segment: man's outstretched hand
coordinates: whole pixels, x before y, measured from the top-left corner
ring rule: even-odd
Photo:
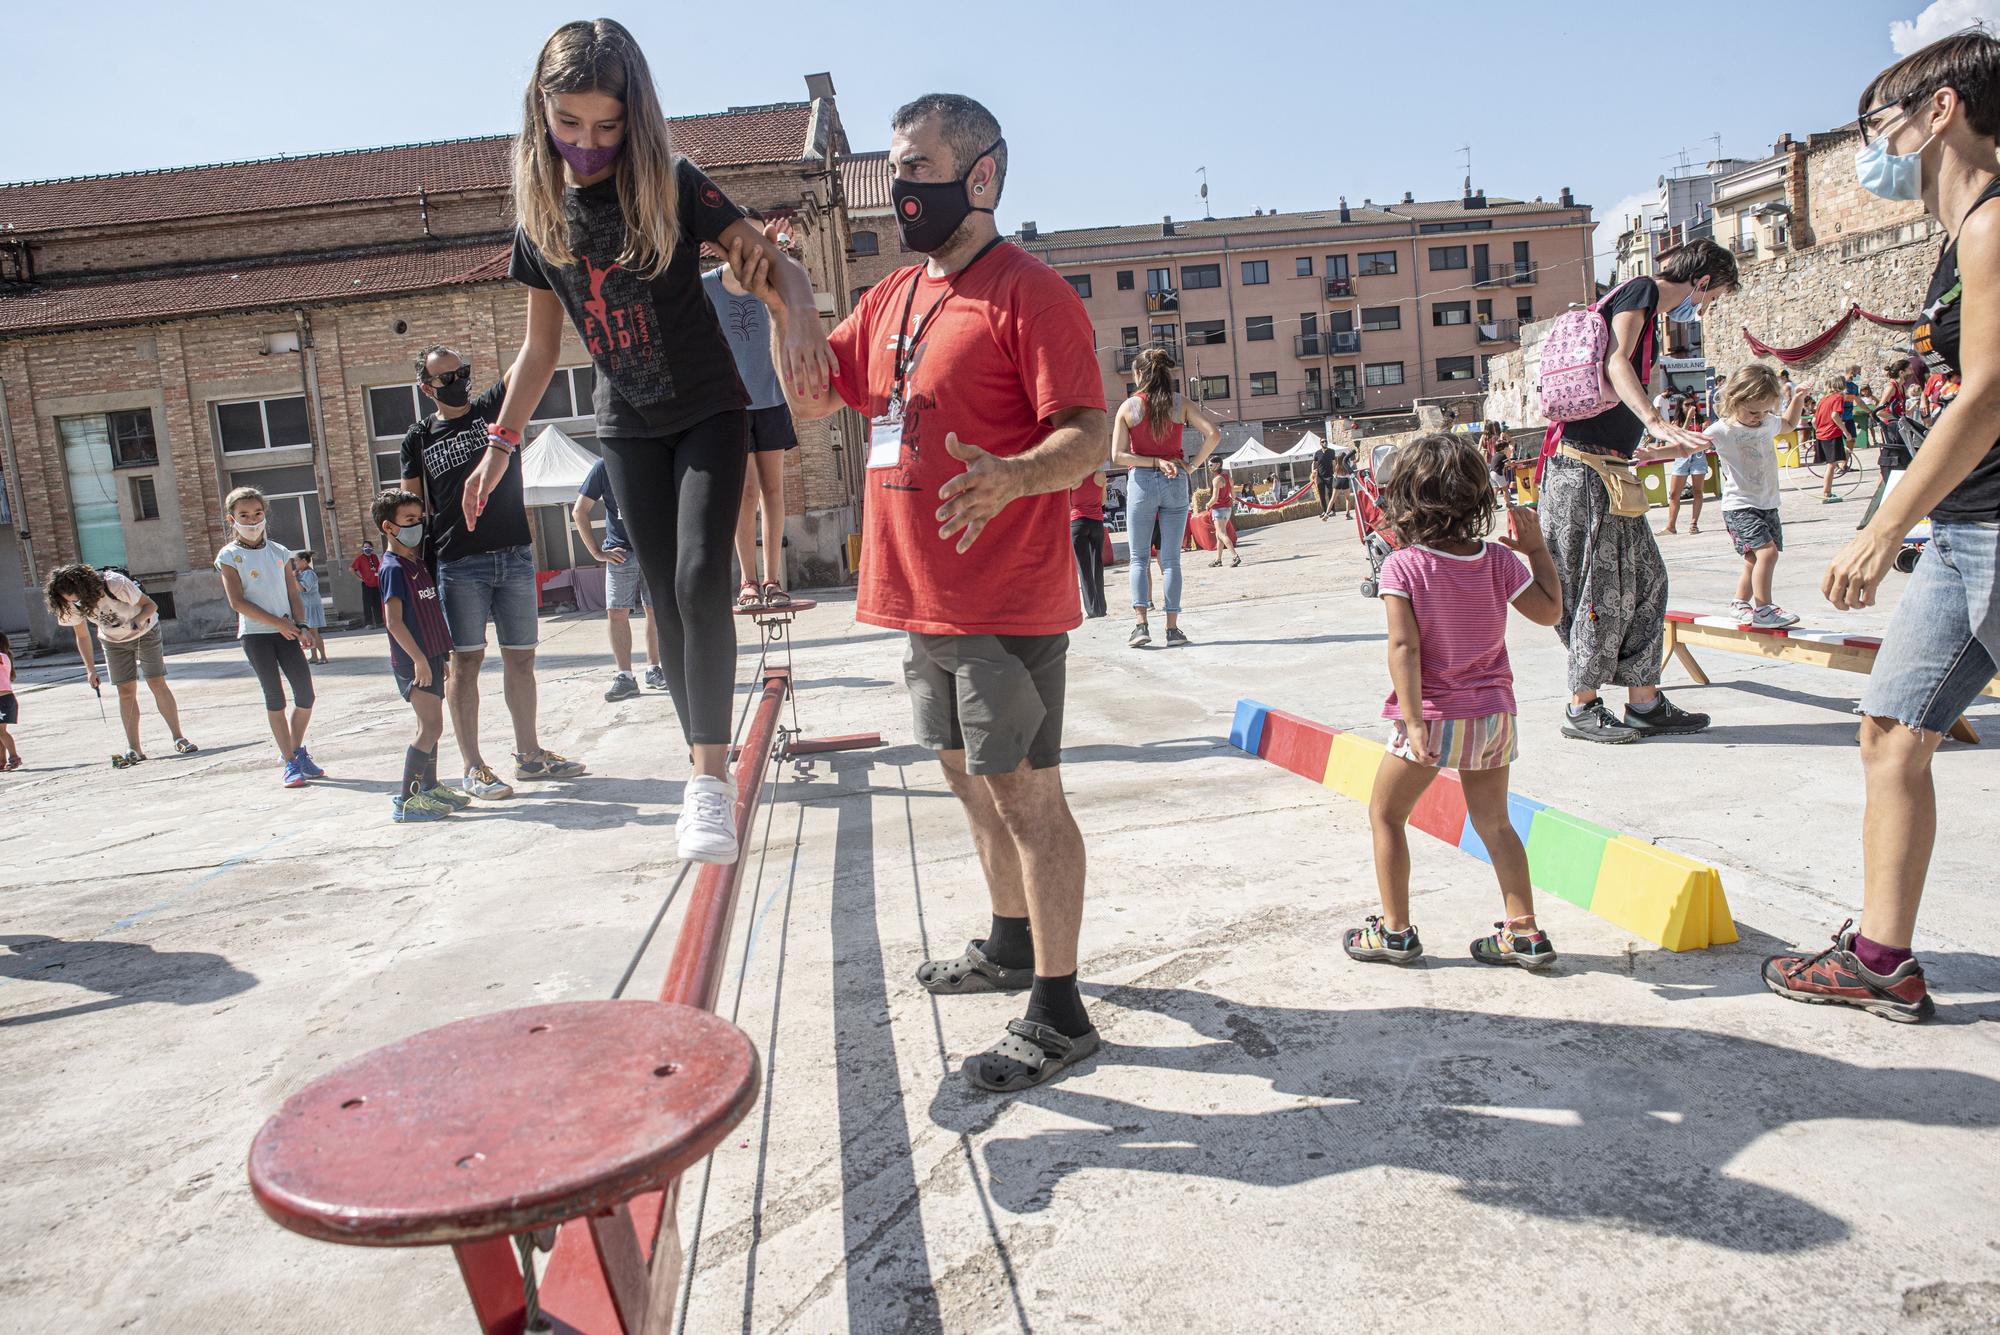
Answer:
[[[959,534],[956,549],[961,555],[969,550],[986,526],[1005,506],[1022,495],[1011,461],[991,454],[978,446],[961,440],[953,433],[947,433],[945,451],[968,465],[964,472],[944,483],[938,494],[945,503],[935,514],[942,524],[938,537],[947,541]]]

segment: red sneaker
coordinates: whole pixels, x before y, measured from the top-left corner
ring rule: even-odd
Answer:
[[[1780,954],[1766,958],[1761,970],[1764,983],[1773,993],[1805,1003],[1851,1005],[1899,1023],[1917,1023],[1933,1017],[1935,1009],[1922,968],[1911,958],[1887,975],[1871,972],[1852,951],[1856,933],[1849,918],[1835,934],[1833,945],[1815,955]]]

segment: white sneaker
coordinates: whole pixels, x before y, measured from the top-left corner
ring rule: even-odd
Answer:
[[[734,863],[738,857],[738,847],[732,820],[733,792],[724,781],[710,776],[695,776],[689,780],[684,790],[683,809],[676,823],[679,855],[683,860],[725,865]]]
[[[502,800],[513,796],[513,788],[500,779],[489,767],[481,766],[467,771],[461,782],[461,789],[471,796],[488,800]]]
[[[1750,624],[1759,629],[1782,629],[1799,623],[1798,617],[1775,605],[1770,605],[1754,610]]]
[[[1751,623],[1754,609],[1751,603],[1745,600],[1731,600],[1728,609],[1729,616],[1741,625],[1747,625]]]

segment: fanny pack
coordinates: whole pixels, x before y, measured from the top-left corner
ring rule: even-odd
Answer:
[[[1635,517],[1647,514],[1650,506],[1633,464],[1614,462],[1604,457],[1586,453],[1565,442],[1556,449],[1557,456],[1584,464],[1592,470],[1605,485],[1612,514],[1623,517]]]

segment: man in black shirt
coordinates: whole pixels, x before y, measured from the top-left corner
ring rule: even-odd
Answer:
[[[504,378],[475,399],[469,393],[471,366],[456,351],[438,344],[416,362],[421,388],[437,409],[410,427],[401,445],[402,487],[426,498],[428,536],[444,611],[453,641],[453,662],[447,689],[455,739],[466,766],[463,788],[475,796],[498,800],[513,792],[482,759],[478,737],[478,675],[484,658],[487,620],[493,621],[501,649],[505,698],[515,732],[515,776],[524,779],[571,778],[584,772],[583,764],[542,749],[537,737],[535,659],[538,629],[534,552],[523,496],[521,455],[514,453],[475,530],[464,523],[462,492],[465,480],[486,454],[488,423],[497,420],[507,387]]]

